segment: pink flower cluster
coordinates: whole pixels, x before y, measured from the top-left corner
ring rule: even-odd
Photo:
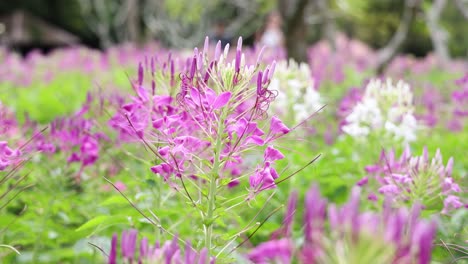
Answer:
[[[242,49],[242,41],[240,37],[233,61],[229,62],[229,44],[222,53],[220,42],[215,46],[214,57],[210,57],[208,38],[202,52],[195,48],[193,56],[185,60],[185,64],[177,63],[178,59],[169,55],[164,65],[170,65],[168,70],[159,66],[155,58],[150,58],[149,63],[139,64],[138,77],[133,86],[137,96],[133,98],[131,103],[123,105],[119,113],[110,120],[110,126],[118,131],[122,140],[138,140],[150,145],[160,162],[151,168],[152,172],[161,176],[175,188],[175,179],[194,178],[207,178],[210,173],[218,168],[216,177],[232,178],[230,186],[237,185],[236,179],[242,176],[242,154],[255,148],[266,146],[264,165],[258,168],[250,179],[251,187],[256,190],[275,187],[274,182],[278,175],[271,166],[275,160],[283,158],[282,154],[271,145],[273,141],[290,131],[278,118],[271,118],[269,130],[265,132],[260,127],[265,122],[267,109],[277,93],[268,89],[270,81],[275,69],[275,62],[266,66],[264,71],[259,70],[262,53],[258,54],[257,64],[247,65]],[[150,80],[145,82],[145,76],[149,76]]]
[[[336,112],[337,114],[338,119],[340,120],[340,125],[339,123],[340,128],[347,124],[346,117],[352,112],[355,105],[362,99],[365,90],[354,87],[351,87],[346,94],[342,99]]]
[[[21,152],[17,149],[13,149],[9,147],[7,142],[5,141],[0,141],[0,171],[4,170],[11,165],[15,164],[19,159],[21,154]]]
[[[430,161],[427,149],[425,147],[421,156],[412,156],[408,146],[398,160],[393,149],[387,153],[383,150],[380,157],[379,163],[365,167],[368,175],[358,182],[359,187],[369,184],[369,178],[374,179],[379,186],[378,192],[383,195],[389,197],[396,203],[403,203],[410,202],[410,204],[421,203],[427,209],[434,209],[442,207],[439,201],[443,200],[443,214],[464,206],[460,199],[456,194],[462,192],[459,186],[454,180],[452,176],[453,158],[450,158],[444,167],[441,154],[439,149]],[[369,200],[376,200],[377,196],[372,192],[369,196]]]
[[[14,115],[12,111],[11,111],[0,102],[0,134],[1,136],[6,138],[15,136],[18,132],[18,124]]]
[[[154,264],[158,263],[197,264],[215,263],[215,258],[209,258],[207,249],[203,249],[199,252],[197,252],[191,247],[190,243],[187,243],[184,252],[182,252],[177,242],[177,237],[170,241],[167,241],[161,246],[158,241],[155,245],[150,245],[147,238],[142,238],[140,241],[138,251],[137,248],[137,238],[138,234],[137,230],[133,229],[132,230],[124,231],[121,236],[120,247],[120,251],[118,244],[118,235],[114,234],[112,238],[110,251],[107,264],[126,263],[143,263]]]
[[[58,119],[52,122],[50,134],[52,141],[62,152],[69,153],[67,160],[70,163],[76,162],[81,163],[82,167],[93,165],[99,157],[100,141],[108,139],[103,133],[93,132],[94,120],[86,118],[85,115],[88,111],[93,99],[89,94],[88,98],[82,109],[70,118],[66,118]],[[53,150],[53,146],[50,146],[49,150]]]
[[[353,189],[352,197],[345,205],[338,207],[332,204],[328,206],[326,200],[320,196],[318,189],[314,187],[309,190],[305,198],[303,221],[300,226],[303,226],[303,242],[294,238],[291,231],[296,213],[300,207],[296,205],[297,201],[297,193],[291,196],[281,232],[276,232],[276,237],[255,247],[247,254],[247,258],[254,263],[300,263],[317,264],[334,263],[353,260],[368,263],[416,263],[425,264],[430,263],[432,243],[436,230],[435,222],[429,222],[419,219],[419,210],[416,206],[410,212],[405,209],[392,209],[387,203],[382,213],[360,212],[359,207],[360,192],[358,188]]]
[[[15,118],[12,112],[10,112],[7,108],[3,106],[0,101],[0,134],[1,138],[10,138],[18,134],[18,126]],[[0,171],[4,170],[11,165],[15,164],[19,160],[22,152],[18,149],[12,148],[7,141],[0,140]]]
[[[449,128],[453,131],[462,131],[466,122],[463,121],[468,119],[468,72],[461,78],[456,80],[455,84],[460,88],[456,90],[452,93],[452,102],[454,106],[452,120],[448,123]]]

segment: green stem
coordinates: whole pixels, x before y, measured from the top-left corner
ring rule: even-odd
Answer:
[[[54,195],[49,201],[47,206],[44,209],[43,219],[41,222],[41,229],[39,233],[38,231],[38,235],[35,243],[33,249],[32,255],[33,263],[38,263],[39,261],[39,252],[43,244],[43,243],[40,242],[45,240],[44,239],[46,235],[47,229],[46,225],[47,219],[50,219],[50,212],[56,198]]]
[[[205,230],[205,246],[210,254],[211,253],[214,216],[216,198],[217,186],[217,180],[219,176],[220,163],[220,153],[222,149],[222,135],[224,128],[225,111],[224,110],[219,121],[217,132],[217,137],[214,152],[214,163],[210,175],[210,182],[208,196],[208,209],[206,214],[206,218],[204,222]]]

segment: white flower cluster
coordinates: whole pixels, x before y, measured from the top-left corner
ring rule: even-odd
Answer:
[[[303,121],[319,109],[324,105],[321,96],[314,88],[314,82],[312,78],[309,66],[304,63],[299,64],[292,59],[288,62],[286,61],[282,61],[277,64],[275,74],[274,74],[269,87],[272,90],[278,91],[278,95],[272,104],[275,114],[288,117],[287,119],[292,119],[297,123]]]
[[[394,86],[391,79],[387,79],[385,83],[378,79],[370,81],[366,88],[365,94],[359,103],[355,106],[350,114],[346,118],[346,124],[341,128],[344,132],[354,137],[364,137],[375,131],[385,131],[396,139],[408,142],[416,140],[416,133],[420,126],[415,118],[413,114],[413,96],[408,84],[400,80]]]

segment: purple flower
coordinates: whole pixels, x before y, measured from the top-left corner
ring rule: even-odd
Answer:
[[[265,149],[264,156],[264,160],[269,162],[273,162],[274,161],[283,159],[285,156],[278,150],[271,146],[269,146]]]
[[[285,238],[278,240],[272,240],[261,244],[255,248],[247,255],[248,259],[254,263],[264,264],[269,263],[291,263],[294,248],[293,247],[294,245],[290,239]]]
[[[215,109],[219,109],[223,107],[227,104],[231,97],[231,93],[229,92],[225,92],[219,95],[219,96],[215,98],[212,104],[212,108]]]
[[[387,184],[389,185],[382,186],[378,191],[383,194],[388,195],[396,195],[400,193],[400,191],[398,187],[396,185],[392,184]]]
[[[108,264],[125,263],[135,263],[134,260],[138,259],[138,264],[139,263],[169,263],[204,264],[208,263],[213,264],[216,262],[214,257],[209,258],[207,250],[203,248],[200,252],[196,252],[192,247],[190,243],[186,243],[185,255],[183,255],[177,242],[178,241],[177,237],[170,241],[166,241],[161,247],[159,242],[152,246],[148,244],[147,238],[141,238],[139,245],[139,251],[137,251],[137,231],[133,229],[131,231],[123,231],[121,241],[122,246],[121,251],[122,261],[119,261],[118,238],[117,234],[114,234],[112,238],[110,253],[108,259]],[[136,256],[137,252],[139,252],[138,258]]]
[[[358,187],[359,186],[363,186],[367,184],[368,182],[368,177],[363,177],[362,179],[357,182]]]
[[[173,173],[174,172],[172,166],[166,163],[162,163],[162,164],[151,167],[151,170],[153,173],[161,175],[164,179],[165,181],[169,180],[170,177]]]
[[[279,176],[277,172],[271,165],[277,160],[283,159],[284,155],[279,151],[271,146],[269,146],[265,149],[264,156],[264,163],[263,167],[256,168],[254,175],[250,176],[249,180],[250,186],[254,193],[254,194],[260,191],[268,189],[276,188],[275,179],[277,179]]]
[[[419,264],[423,264],[430,263],[431,259],[432,251],[432,242],[435,236],[436,231],[436,227],[434,223],[429,223],[419,222],[415,224],[412,236],[412,244],[417,245],[418,250],[418,254],[417,258]]]
[[[270,132],[274,135],[281,135],[289,133],[290,129],[279,119],[275,117],[272,117],[270,125]]]
[[[241,57],[242,47],[242,37],[239,37],[237,45],[236,53],[235,64],[235,72],[238,73],[240,72]]]
[[[448,195],[444,200],[444,207],[442,211],[443,214],[446,214],[451,211],[455,209],[461,208],[463,207],[463,203],[461,202],[459,197],[452,195]]]
[[[371,201],[375,202],[376,200],[377,202],[378,198],[374,193],[370,193],[368,196],[368,200]]]
[[[257,246],[248,253],[247,257],[255,263],[333,263],[338,259],[360,261],[374,261],[378,263],[415,263],[426,264],[430,263],[432,243],[435,236],[436,226],[433,221],[426,221],[419,219],[419,207],[414,207],[410,212],[405,209],[393,209],[386,203],[382,213],[364,212],[359,212],[360,188],[353,189],[351,199],[344,205],[340,207],[332,204],[327,207],[327,201],[320,197],[317,188],[313,187],[306,195],[304,210],[305,214],[304,221],[304,242],[296,244],[289,234],[281,239],[274,238]],[[369,257],[368,252],[374,252],[371,259],[360,259],[365,256]],[[293,193],[291,206],[296,204],[295,199],[295,194]],[[288,205],[287,216],[294,210]]]
[[[283,159],[284,155],[273,146],[275,140],[291,131],[276,117],[269,119],[267,112],[270,102],[276,98],[276,91],[272,91],[269,85],[275,69],[275,63],[272,59],[259,61],[260,65],[254,64],[256,56],[245,56],[242,50],[242,38],[239,38],[236,50],[230,53],[228,44],[222,53],[220,41],[215,47],[214,56],[210,56],[207,38],[202,49],[195,48],[193,54],[188,57],[178,57],[172,54],[159,66],[157,58],[149,60],[151,69],[147,69],[148,63],[139,63],[138,80],[133,86],[135,96],[128,102],[120,102],[118,113],[111,118],[109,125],[119,133],[119,142],[131,143],[136,141],[143,144],[153,152],[157,163],[149,168],[153,173],[158,175],[175,190],[181,190],[179,184],[185,184],[184,180],[205,190],[207,183],[216,183],[216,190],[235,185],[248,178],[251,191],[256,194],[260,191],[276,187],[275,181],[279,176],[274,164],[278,160]],[[253,173],[247,167],[248,162],[243,162],[246,155],[265,146],[264,159]],[[88,154],[90,164],[98,146],[88,140],[76,157],[82,161],[84,153]],[[201,197],[200,203],[213,204],[213,188],[208,188],[209,194]],[[180,259],[181,253],[163,250],[165,258]],[[266,122],[270,123],[269,130],[264,132],[261,128]],[[162,247],[172,248],[171,243]],[[269,61],[273,63],[262,68]],[[152,72],[145,77],[145,71]],[[154,69],[162,69],[154,73]],[[146,86],[151,82],[151,87]]]
[[[379,193],[389,197],[396,203],[400,205],[422,203],[426,209],[441,208],[440,199],[433,199],[434,196],[442,196],[444,200],[444,214],[451,208],[455,210],[455,201],[453,197],[457,193],[462,192],[459,186],[454,180],[452,176],[454,160],[450,158],[445,166],[444,166],[439,149],[431,160],[425,147],[421,156],[411,156],[410,148],[406,148],[401,157],[397,159],[393,150],[389,151],[388,153],[382,152],[379,163],[366,167],[368,182],[367,186],[373,193],[377,187]],[[378,187],[374,186],[376,183]]]
[[[111,264],[115,264],[117,263],[117,259],[118,235],[116,234],[115,233],[112,237],[111,245],[111,249],[109,255],[108,263]]]
[[[318,187],[314,185],[309,190],[306,194],[305,198],[304,227],[304,234],[306,243],[315,243],[316,239],[322,235],[323,229],[323,224],[325,220],[326,216],[326,211],[327,201],[321,197]]]
[[[121,243],[121,247],[122,257],[127,260],[132,261],[136,252],[137,234],[138,234],[137,230],[133,229],[132,229],[128,231],[124,231],[122,234]]]
[[[138,68],[138,86],[140,86],[141,87],[143,83],[143,78],[144,72],[143,67],[141,63],[139,63]]]
[[[140,250],[138,263],[143,263],[144,258],[147,254],[148,256],[149,250],[148,239],[145,237],[141,239],[140,244]]]
[[[0,141],[0,171],[4,170],[10,165],[15,163],[19,158],[21,154],[21,152],[17,149],[11,149],[8,145],[6,141]]]
[[[91,165],[95,163],[99,156],[99,148],[98,141],[94,138],[90,136],[85,136],[82,141],[82,144],[80,148],[81,153],[81,157],[83,166],[87,166]]]
[[[270,163],[266,163],[263,168],[257,168],[256,173],[255,171],[254,175],[250,176],[249,181],[251,189],[253,189],[254,193],[256,193],[263,190],[269,189],[276,188],[275,179],[277,179],[279,176],[274,168],[270,167]]]
[[[468,82],[466,81],[468,78],[466,73],[462,78],[455,81],[455,84],[459,86],[459,89],[455,90],[452,94],[452,103],[454,107],[452,113],[452,121],[448,124],[450,129],[453,131],[462,131],[468,117]]]

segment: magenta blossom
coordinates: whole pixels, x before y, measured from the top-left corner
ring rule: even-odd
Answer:
[[[353,189],[352,195],[349,201],[341,207],[331,204],[327,206],[327,201],[320,197],[318,190],[314,186],[306,195],[304,209],[304,222],[299,225],[304,227],[303,239],[296,239],[291,232],[284,233],[282,238],[274,238],[257,246],[247,254],[247,258],[255,263],[296,263],[321,264],[352,261],[354,263],[412,263],[429,264],[431,259],[432,243],[435,236],[436,228],[435,223],[419,219],[419,208],[415,207],[410,211],[403,209],[392,209],[387,202],[382,213],[360,212],[359,207],[360,194],[359,189]],[[285,222],[290,226],[289,220],[295,211],[288,206]],[[290,204],[298,208],[302,208],[295,201],[297,195],[293,194]]]
[[[142,238],[138,244],[137,238],[138,232],[134,229],[127,231],[123,231],[120,243],[121,244],[120,251],[118,244],[118,235],[114,234],[112,238],[110,251],[107,263],[111,264],[124,263],[141,263],[154,264],[165,263],[169,264],[174,263],[197,264],[215,264],[215,257],[209,257],[206,249],[202,249],[200,252],[196,252],[192,247],[190,243],[186,243],[185,249],[183,250],[179,247],[177,237],[170,241],[166,241],[162,246],[159,242],[154,245],[148,245],[148,238]]]
[[[452,93],[452,103],[454,107],[452,113],[452,119],[447,125],[450,130],[455,131],[462,131],[468,119],[468,72],[461,79],[456,80],[455,84],[460,88],[456,90]]]
[[[13,149],[9,147],[6,141],[0,141],[0,171],[4,170],[9,166],[16,163],[19,159],[21,155],[21,152],[17,149]]]
[[[139,64],[137,80],[132,84],[136,95],[130,103],[123,104],[118,112],[109,122],[110,126],[119,132],[120,139],[126,142],[139,141],[145,144],[155,144],[153,151],[157,157],[158,163],[151,167],[151,171],[160,176],[173,187],[177,187],[179,180],[203,178],[210,178],[215,169],[216,178],[229,178],[233,181],[221,181],[232,186],[251,173],[244,165],[243,158],[247,152],[268,144],[264,162],[256,173],[264,176],[252,178],[250,182],[252,189],[260,190],[273,188],[278,174],[272,164],[283,155],[274,152],[273,144],[275,140],[287,134],[290,130],[282,121],[275,117],[268,119],[267,112],[270,103],[276,96],[276,92],[269,89],[270,82],[275,70],[275,61],[261,69],[261,64],[251,64],[242,51],[242,39],[239,38],[234,59],[229,56],[229,45],[222,53],[220,44],[216,45],[214,57],[210,58],[208,43],[201,49],[196,48],[189,58],[176,58],[170,54],[167,62],[162,65],[162,69],[170,65],[170,76],[180,76],[170,85],[162,79],[157,79],[158,62],[152,58],[147,65],[143,63]],[[184,62],[178,66],[173,66],[176,60]],[[270,123],[269,129],[263,129],[266,122]]]
[[[376,183],[378,192],[398,204],[414,204],[419,203],[423,205],[425,209],[434,210],[441,208],[443,213],[447,213],[451,210],[463,207],[463,204],[456,195],[462,191],[452,176],[453,158],[450,158],[445,166],[443,165],[442,156],[438,149],[434,158],[429,159],[427,148],[425,147],[421,156],[411,156],[410,148],[406,148],[400,158],[395,157],[395,152],[392,150],[387,153],[382,151],[379,163],[366,167],[368,181],[359,180],[358,185],[363,186],[367,185],[372,189]]]
[[[256,193],[266,189],[276,188],[275,180],[280,177],[279,176],[276,170],[271,166],[276,160],[280,160],[284,158],[284,155],[278,150],[270,146],[265,149],[264,158],[264,162],[263,167],[258,167],[253,175],[249,177],[250,186],[253,191],[253,195]]]

